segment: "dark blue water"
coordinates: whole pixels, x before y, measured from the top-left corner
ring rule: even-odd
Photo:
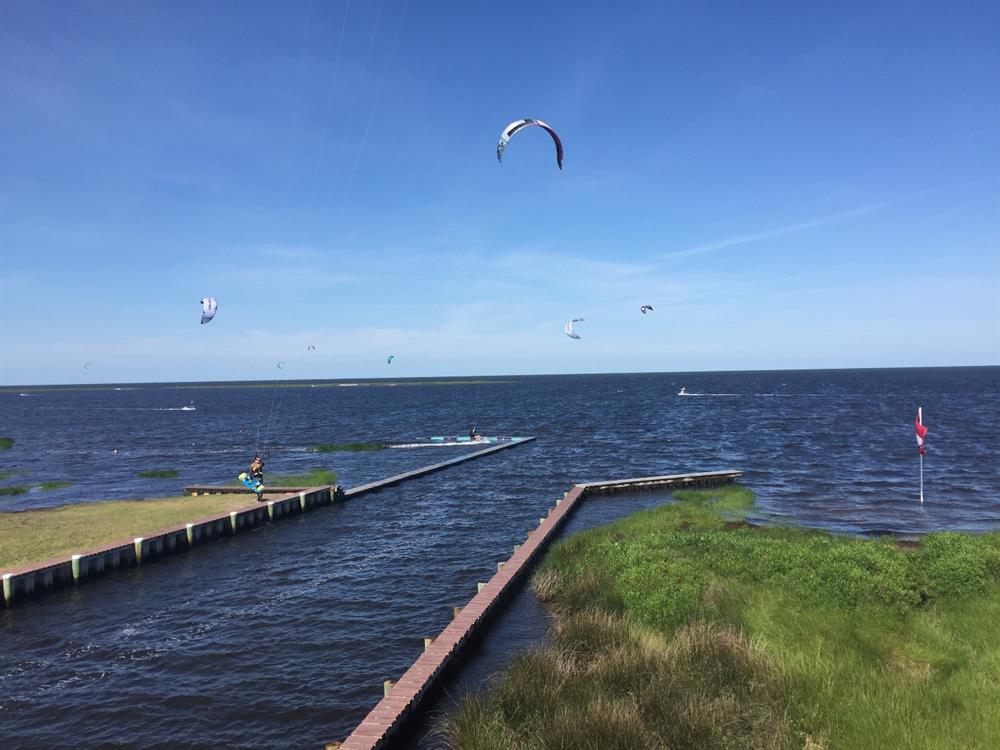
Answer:
[[[382,679],[398,677],[421,651],[423,636],[436,634],[448,623],[452,606],[464,604],[544,512],[573,482],[692,471],[741,468],[760,501],[760,518],[854,532],[1000,528],[1000,368],[527,377],[473,385],[402,385],[394,387],[214,388],[141,387],[134,390],[0,392],[0,434],[17,439],[12,450],[0,452],[0,471],[17,471],[1,484],[26,485],[67,478],[76,484],[70,489],[0,498],[3,510],[112,498],[170,494],[189,482],[232,481],[261,439],[272,473],[334,467],[349,486],[455,455],[458,448],[390,450],[361,454],[313,454],[306,449],[317,443],[362,441],[412,442],[431,435],[460,433],[475,421],[483,434],[535,434],[538,441],[336,507],[201,548],[194,553],[120,573],[0,612],[0,747],[92,747],[114,742],[155,747],[303,747],[346,735],[380,697]],[[918,465],[912,422],[918,404],[929,428],[924,507],[917,502]],[[149,468],[178,469],[176,480],[140,480],[135,474]],[[486,675],[503,664],[495,653],[474,666]],[[195,411],[156,411],[183,407],[193,400]],[[678,398],[680,385],[699,395]]]

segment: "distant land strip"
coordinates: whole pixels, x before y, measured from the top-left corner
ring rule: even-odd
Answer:
[[[103,384],[87,385],[83,384],[28,386],[0,386],[0,393],[32,393],[66,391],[77,391],[138,390],[149,388],[176,389],[176,390],[218,388],[296,388],[313,387],[320,388],[343,387],[433,386],[446,385],[477,385],[510,384],[521,382],[515,379],[458,379],[436,380],[403,380],[385,381],[375,380],[341,381],[261,381],[228,383],[221,382],[171,384],[150,383],[146,384]]]

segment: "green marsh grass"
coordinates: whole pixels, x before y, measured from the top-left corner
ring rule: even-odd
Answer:
[[[313,487],[336,484],[337,475],[334,471],[326,469],[316,469],[305,473],[279,475],[281,474],[265,474],[264,481],[265,490],[270,486],[279,487],[283,486],[292,487]]]
[[[12,496],[19,495],[27,493],[28,488],[20,486],[15,486],[11,487],[0,487],[0,496]]]
[[[67,488],[73,485],[73,483],[68,481],[50,481],[48,482],[44,482],[39,485],[39,489],[44,491]]]
[[[0,449],[10,449],[14,445],[15,441],[12,437],[0,437]]]
[[[313,452],[323,453],[332,452],[355,452],[376,451],[381,450],[385,447],[382,443],[372,442],[351,442],[353,443],[333,444],[321,444],[314,446],[310,450]]]
[[[171,469],[164,470],[162,469],[139,471],[138,473],[139,478],[174,478],[179,476],[179,471]]]
[[[552,645],[518,657],[491,692],[466,700],[444,730],[455,748],[645,747],[712,748],[953,748],[1000,747],[1000,533],[976,536],[952,533],[930,534],[915,548],[886,539],[868,540],[802,529],[753,527],[743,522],[754,496],[743,487],[675,493],[679,502],[634,515],[605,527],[581,532],[552,547],[532,584],[553,617]]]

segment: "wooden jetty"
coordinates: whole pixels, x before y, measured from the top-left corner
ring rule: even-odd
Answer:
[[[266,495],[278,495],[273,499],[209,518],[199,519],[160,530],[148,536],[122,540],[108,545],[4,571],[0,576],[3,606],[9,607],[25,598],[67,585],[77,585],[117,568],[140,565],[151,559],[191,550],[197,545],[216,538],[235,535],[244,530],[279,520],[289,515],[300,515],[318,508],[370,493],[506,449],[534,441],[535,437],[527,437],[519,441],[495,445],[451,459],[346,490],[334,485],[297,488],[265,488]],[[245,486],[199,486],[185,487],[187,494],[229,494],[240,492],[253,495]]]
[[[575,484],[539,521],[538,527],[529,531],[525,542],[514,546],[512,557],[497,564],[497,573],[487,582],[479,584],[477,594],[463,607],[455,607],[455,618],[436,638],[424,638],[424,651],[398,681],[385,680],[384,696],[345,740],[325,743],[326,750],[384,750],[418,709],[423,699],[431,690],[447,668],[458,656],[464,644],[479,632],[513,589],[515,584],[532,566],[536,559],[576,507],[588,496],[637,491],[672,490],[686,488],[716,486],[735,483],[743,476],[741,471],[717,471]]]

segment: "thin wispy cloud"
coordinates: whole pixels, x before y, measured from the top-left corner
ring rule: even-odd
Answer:
[[[749,244],[816,228],[873,213],[899,202],[900,201],[884,201],[854,208],[825,217],[787,225],[783,227],[738,236],[715,242],[658,255],[657,259],[665,259],[713,252],[731,247]]]
[[[749,244],[825,226],[874,213],[884,209],[906,203],[934,194],[962,188],[987,184],[994,185],[996,181],[993,177],[956,184],[946,185],[929,188],[898,198],[862,205],[824,217],[796,223],[773,229],[738,236],[719,241],[691,247],[654,256],[658,260],[713,252],[731,247]]]

